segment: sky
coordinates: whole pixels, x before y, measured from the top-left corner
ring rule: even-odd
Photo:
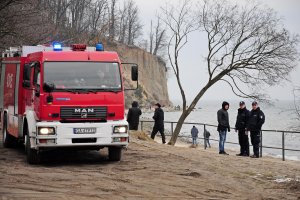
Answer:
[[[206,42],[202,40],[198,33],[192,33],[188,39],[188,43],[183,50],[179,61],[182,68],[182,83],[188,100],[192,100],[202,87],[207,80],[207,73],[201,70],[199,66],[204,65],[203,58],[205,56],[206,48]],[[300,0],[256,0],[264,6],[274,9],[279,16],[283,18],[283,22],[285,26],[291,33],[300,35],[300,25],[299,21],[300,17]],[[277,86],[266,88],[264,89],[265,93],[269,95],[272,101],[281,100],[293,100],[293,95],[292,91],[294,86],[300,86],[300,63],[288,78],[291,82],[282,82]],[[167,1],[168,4],[177,3],[177,0],[150,0],[152,1],[144,0],[135,0],[140,10],[140,15],[142,23],[144,26],[145,34],[150,26],[151,19],[155,19],[156,14],[160,11],[160,7],[165,6]],[[229,100],[240,100],[240,98],[235,96],[229,87],[221,83],[218,83],[210,88],[203,97],[202,100],[214,100],[218,101]],[[169,97],[171,101],[178,103],[182,100],[175,77],[171,71],[168,80],[168,85]],[[240,2],[244,0],[230,0],[233,2]],[[298,49],[300,53],[300,47],[298,44]],[[146,33],[143,37],[147,37]]]

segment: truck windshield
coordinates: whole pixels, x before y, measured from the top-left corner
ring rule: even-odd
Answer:
[[[89,62],[44,62],[44,83],[53,83],[55,86],[55,90],[69,90],[76,89],[99,90],[112,90],[117,91],[121,90],[121,78],[120,71],[118,63]]]

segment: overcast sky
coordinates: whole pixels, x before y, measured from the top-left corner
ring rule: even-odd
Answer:
[[[197,33],[193,33],[189,38],[189,42],[184,49],[180,58],[180,64],[182,68],[182,82],[186,92],[187,99],[193,99],[194,97],[207,80],[207,74],[199,68],[199,62],[202,62],[206,49],[206,45],[205,41],[201,41],[201,36]],[[257,0],[267,7],[273,8],[283,20],[285,26],[291,33],[300,34],[300,0]],[[292,90],[294,85],[300,86],[300,64],[298,64],[297,68],[292,72],[289,78],[292,83],[287,82],[283,82],[276,87],[266,88],[266,93],[270,96],[272,100],[286,100],[293,99]],[[147,33],[147,29],[149,28],[150,20],[155,18],[156,13],[160,10],[160,7],[165,5],[167,1],[169,5],[171,3],[176,4],[177,0],[168,0],[170,1],[163,0],[135,0],[139,7],[141,19],[144,26],[145,33]],[[230,88],[222,83],[218,83],[209,89],[207,93],[203,96],[203,100],[215,100],[219,101],[228,100],[239,100],[239,97],[237,97],[232,93]],[[169,95],[171,100],[177,103],[181,98],[175,78],[175,76],[171,74],[169,77],[168,84]],[[300,48],[298,44],[298,49],[300,52]],[[232,0],[233,2],[237,2],[236,0]],[[146,35],[142,36],[146,38]]]

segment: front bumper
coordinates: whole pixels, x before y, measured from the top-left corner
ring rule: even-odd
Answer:
[[[125,133],[113,133],[114,126],[128,126],[127,121],[124,120],[120,121],[111,121],[104,123],[72,123],[50,122],[39,122],[35,125],[37,126],[36,131],[40,127],[55,127],[55,135],[38,135],[37,132],[30,137],[31,141],[32,147],[36,149],[42,148],[65,147],[107,147],[111,146],[122,147],[127,147],[128,143],[128,131]],[[96,132],[91,134],[92,133],[74,134],[74,128],[96,128]]]

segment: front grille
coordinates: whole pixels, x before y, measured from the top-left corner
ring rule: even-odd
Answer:
[[[61,107],[60,110],[60,115],[62,119],[103,119],[101,120],[106,119],[107,115],[107,107]]]

